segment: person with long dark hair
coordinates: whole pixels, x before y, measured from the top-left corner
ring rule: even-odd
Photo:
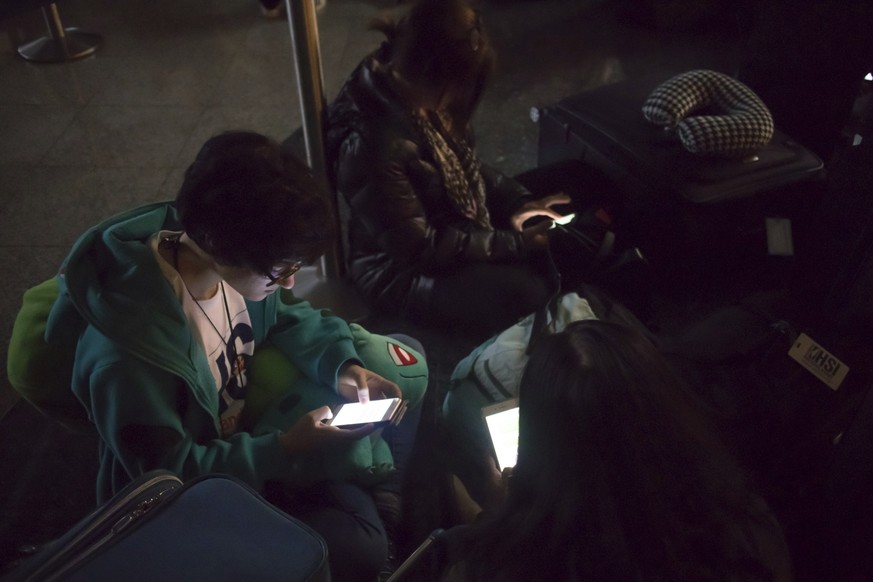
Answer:
[[[521,382],[518,461],[507,480],[506,499],[489,515],[481,514],[475,524],[450,534],[452,562],[445,579],[470,581],[559,580],[689,580],[784,581],[792,578],[789,554],[779,524],[709,426],[693,398],[654,345],[636,329],[596,320],[573,322],[564,332],[542,338],[533,349]]]

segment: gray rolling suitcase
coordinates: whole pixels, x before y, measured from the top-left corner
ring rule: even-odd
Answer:
[[[62,536],[13,569],[4,580],[24,581],[163,580],[271,580],[321,582],[330,580],[326,544],[314,530],[271,505],[245,483],[228,475],[209,475],[184,483],[171,472],[154,470],[138,478]]]

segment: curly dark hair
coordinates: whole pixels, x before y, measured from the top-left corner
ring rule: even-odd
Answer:
[[[184,228],[193,240],[220,263],[230,266],[248,268],[260,273],[268,273],[279,262],[293,260],[312,262],[325,252],[333,242],[336,232],[332,203],[326,191],[316,180],[308,167],[270,138],[254,132],[234,131],[215,135],[203,145],[195,160],[188,168],[175,202]]]

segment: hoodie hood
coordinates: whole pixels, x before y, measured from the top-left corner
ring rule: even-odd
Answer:
[[[170,203],[156,203],[119,214],[91,228],[80,237],[65,260],[59,273],[59,296],[49,317],[46,334],[47,342],[63,341],[77,336],[86,325],[91,324],[107,338],[148,361],[181,376],[193,384],[196,373],[191,363],[196,347],[196,341],[187,326],[187,320],[171,286],[161,272],[148,244],[150,236],[161,230],[178,230],[182,228],[175,208]]]

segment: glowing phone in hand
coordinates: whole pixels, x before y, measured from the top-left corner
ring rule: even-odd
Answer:
[[[576,217],[576,213],[571,213],[566,215],[559,218],[553,220],[553,225],[549,228],[554,228],[559,225],[562,226],[569,224]]]
[[[519,429],[519,407],[517,398],[513,398],[491,405],[482,408],[482,415],[487,427],[499,469],[515,466],[517,460]]]
[[[358,402],[351,402],[345,403],[333,410],[333,418],[326,420],[326,424],[343,428],[354,428],[373,423],[376,427],[399,423],[406,410],[407,403],[399,398],[369,400],[365,405]]]

